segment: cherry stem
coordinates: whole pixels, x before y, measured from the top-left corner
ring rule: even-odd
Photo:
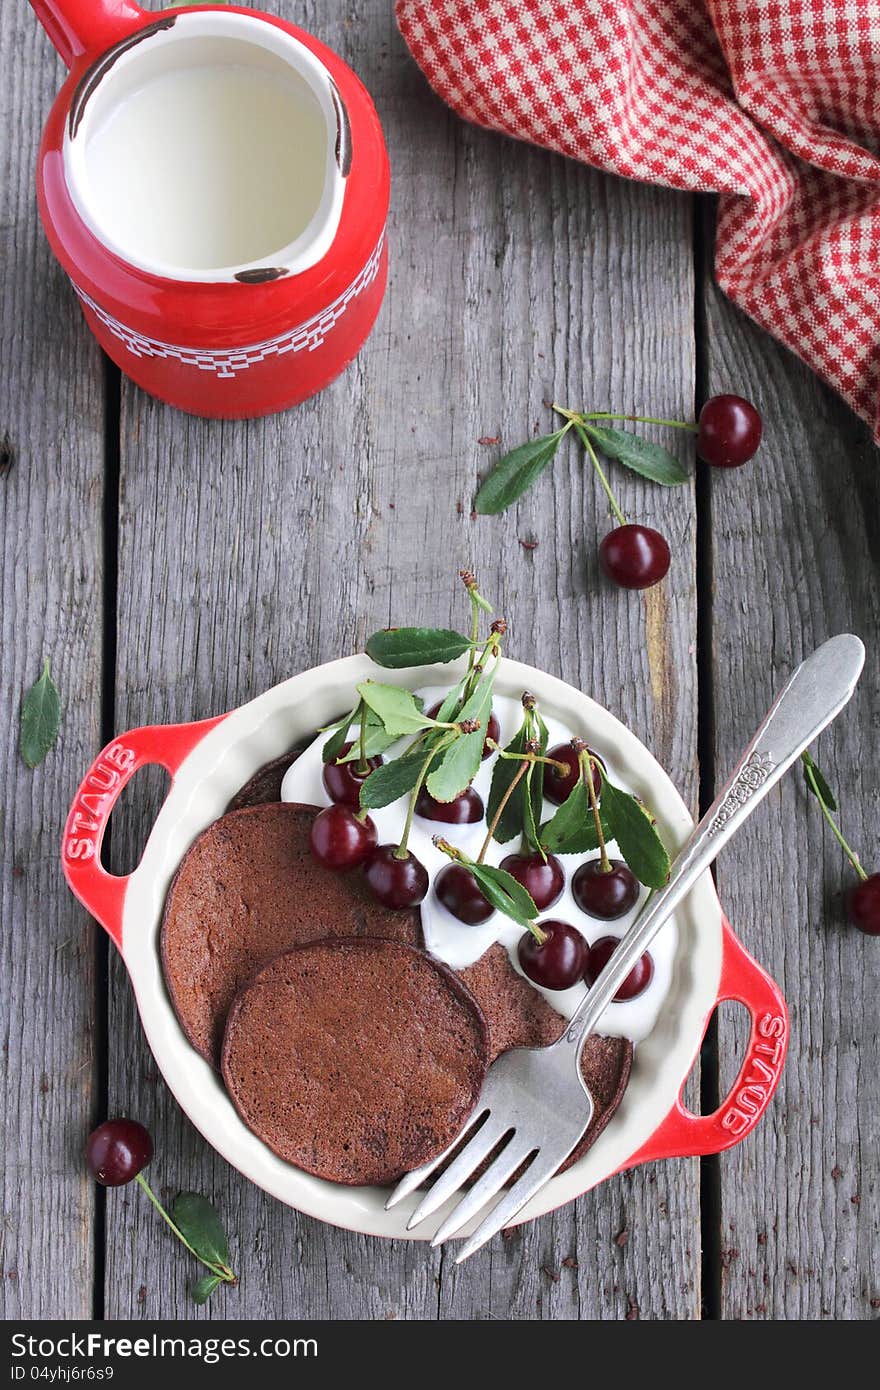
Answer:
[[[505,750],[489,737],[486,741],[492,749],[496,751],[502,760],[512,760],[521,761],[526,760],[530,762],[542,763],[555,768],[563,775],[569,772],[569,765],[558,760],[544,755],[529,753],[523,753]]]
[[[587,749],[583,749],[578,755],[580,765],[589,797],[599,843],[601,870],[604,874],[611,871],[611,865],[608,854],[601,822],[601,817],[593,777],[593,766],[597,765]]]
[[[468,588],[468,595],[471,605],[472,614],[471,631],[471,647],[468,662],[468,674],[473,671],[476,655],[476,651],[479,635],[479,625],[480,607],[475,588]]]
[[[804,764],[805,774],[810,786],[820,805],[823,814],[832,832],[861,880],[866,882],[868,875],[860,861],[859,857],[846,841],[824,799],[814,774],[808,755],[805,751],[801,756]]]
[[[485,663],[491,656],[500,659],[499,651],[501,639],[500,634],[493,632],[485,644],[481,654],[472,671],[468,684],[465,689],[465,703],[473,692],[484,669]]]
[[[594,468],[606,494],[612,511],[619,524],[624,527],[627,523],[626,518],[618,504],[592,443],[587,433],[580,425],[576,424],[576,430],[590,457]]]
[[[577,417],[582,420],[624,420],[634,422],[652,424],[681,429],[694,433],[698,432],[699,424],[663,418],[649,417],[631,414],[620,414],[612,412],[597,411],[583,414]]]
[[[366,776],[370,770],[366,755],[366,727],[367,711],[366,702],[362,700],[361,705],[360,725],[359,744],[360,754],[357,766],[357,772],[362,776]]]
[[[233,1272],[228,1266],[207,1261],[197,1252],[185,1237],[154,1193],[142,1173],[137,1173],[136,1180],[162,1218],[189,1252],[205,1267],[211,1271],[216,1277],[225,1282],[234,1282],[235,1277]]]
[[[402,860],[408,859],[408,839],[411,831],[417,800],[431,765],[440,750],[444,745],[441,741],[430,751],[421,768],[416,782],[410,797],[405,821],[400,842],[394,852],[395,857]]]
[[[503,813],[513,794],[534,759],[534,755],[525,755],[517,771],[500,802],[490,825],[476,861],[478,864],[482,864]]]

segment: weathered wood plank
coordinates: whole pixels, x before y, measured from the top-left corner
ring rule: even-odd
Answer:
[[[693,396],[693,362],[690,210],[687,201],[593,173],[568,162],[463,128],[457,194],[468,198],[462,254],[477,315],[465,317],[464,379],[472,396],[473,435],[502,435],[502,448],[549,424],[545,399],[604,408],[688,413]],[[605,499],[574,448],[565,448],[549,475],[505,517],[472,523],[472,546],[503,590],[516,652],[588,691],[632,726],[656,752],[690,800],[695,799],[696,715],[693,501],[688,491],[662,492],[619,471],[614,476],[624,511],[663,529],[675,554],[671,582],[643,597],[614,590],[598,573],[597,542],[610,526]],[[694,1163],[628,1175],[503,1243],[494,1243],[457,1272],[450,1261],[444,1273],[441,1316],[624,1317],[635,1306],[647,1317],[699,1316],[698,1174]],[[615,1239],[625,1227],[631,1234],[625,1246]],[[433,432],[442,431],[443,412],[437,412]],[[521,540],[539,542],[535,550],[523,550]],[[460,399],[458,421],[468,417]],[[560,1262],[577,1259],[578,1271]]]
[[[62,273],[52,259],[37,218],[33,171],[41,127],[62,78],[62,68],[28,6],[13,5],[0,13],[0,59],[5,77],[0,92],[0,256],[4,269],[0,291],[0,616],[3,655],[0,826],[0,891],[3,1051],[2,1232],[0,1236],[0,1297],[4,1318],[91,1317],[93,1286],[93,1188],[85,1172],[81,1150],[94,1105],[95,1065],[93,1023],[95,929],[63,886],[59,858],[61,827],[77,780],[100,741],[103,452],[103,379],[101,361]],[[17,754],[21,694],[39,674],[44,657],[49,657],[65,706],[60,741],[41,767],[29,772]]]
[[[736,929],[785,989],[792,1016],[790,1059],[772,1110],[749,1141],[721,1159],[723,1316],[730,1318],[875,1318],[880,1286],[877,1171],[880,1058],[876,1022],[878,959],[875,943],[845,925],[840,893],[853,876],[794,773],[758,813],[718,865],[719,890]],[[823,639],[841,630],[857,631],[868,644],[868,660],[859,693],[834,727],[820,738],[815,756],[839,790],[845,829],[871,865],[879,861],[880,790],[873,771],[880,757],[878,686],[880,459],[865,430],[835,396],[789,354],[771,342],[710,289],[708,303],[709,391],[735,390],[755,400],[765,419],[765,442],[754,464],[738,472],[712,475],[713,644],[717,771],[723,777],[789,668]],[[742,1019],[725,1016],[720,1023],[720,1055],[743,1054]]]
[[[378,326],[354,368],[318,400],[281,418],[238,426],[184,419],[124,387],[122,440],[118,710],[120,724],[197,716],[230,707],[294,671],[356,648],[371,629],[393,617],[444,622],[461,612],[453,573],[472,560],[513,622],[512,651],[590,689],[651,743],[693,801],[696,715],[693,503],[687,489],[671,496],[621,477],[622,502],[645,520],[660,519],[676,554],[674,585],[647,600],[608,589],[598,578],[595,543],[607,519],[593,483],[568,449],[540,488],[507,518],[473,523],[468,516],[475,470],[492,456],[475,441],[500,434],[510,444],[549,419],[544,397],[688,411],[693,390],[690,210],[685,200],[595,177],[586,170],[463,127],[431,96],[398,39],[388,5],[374,0],[351,8],[307,6],[300,20],[347,56],[373,91],[388,135],[394,173],[390,289]],[[426,1247],[370,1240],[328,1229],[270,1202],[214,1157],[186,1124],[155,1074],[141,1039],[127,983],[114,971],[110,1069],[113,1103],[142,1115],[159,1138],[156,1180],[212,1192],[240,1236],[241,1288],[196,1314],[184,1288],[190,1271],[144,1204],[112,1196],[108,1208],[107,1315],[335,1317],[627,1316],[631,1297],[643,1316],[694,1317],[700,1309],[697,1168],[692,1162],[630,1176],[474,1260],[454,1277]],[[540,1270],[572,1255],[580,1261],[555,1282]],[[613,1242],[625,1223],[633,1234],[625,1246]]]

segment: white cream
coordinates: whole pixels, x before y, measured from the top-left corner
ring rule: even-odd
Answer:
[[[497,911],[481,926],[467,926],[452,916],[436,897],[432,883],[438,871],[451,861],[431,841],[438,833],[475,859],[486,835],[486,822],[456,827],[415,817],[408,846],[427,869],[432,885],[420,909],[426,948],[456,970],[475,962],[496,940],[505,946],[517,971],[516,945],[523,931],[510,919]],[[674,917],[660,932],[650,947],[655,969],[650,984],[636,999],[610,1004],[602,1017],[601,1032],[640,1041],[653,1029],[670,986],[678,934]],[[590,944],[607,935],[622,937],[640,909],[646,890],[630,913],[610,923],[587,915],[576,904],[570,890],[571,879],[579,864],[592,855],[560,855],[567,882],[560,900],[541,916],[564,920],[579,930]],[[282,785],[282,800],[317,805],[331,804],[322,782],[322,749],[328,735],[319,735],[288,770]],[[372,814],[380,843],[399,843],[406,814],[406,797]],[[522,709],[518,699],[496,694],[492,705],[500,726],[500,744],[507,745],[521,725]],[[540,990],[554,1009],[569,1018],[587,990],[581,984],[565,991]],[[595,746],[588,729],[568,727],[541,709],[549,731],[549,746],[567,742],[576,734]],[[473,784],[486,805],[495,757],[484,760]],[[485,862],[496,864],[520,847],[517,839],[504,846],[491,842]],[[435,686],[417,690],[428,709],[446,694],[445,687]],[[616,785],[628,789],[626,779],[612,761],[606,759],[609,775]],[[387,757],[397,756],[406,740],[388,750]],[[544,820],[558,808],[545,801]],[[604,749],[596,746],[596,751],[605,758]]]

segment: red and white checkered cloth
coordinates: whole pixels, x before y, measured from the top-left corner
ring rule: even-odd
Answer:
[[[829,381],[880,436],[880,0],[484,0],[396,0],[400,30],[433,87],[464,118],[630,178],[720,194],[716,255],[716,279],[731,299]]]

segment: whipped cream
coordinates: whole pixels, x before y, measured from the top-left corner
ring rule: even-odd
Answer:
[[[486,820],[460,827],[415,816],[408,846],[425,867],[432,883],[420,909],[426,949],[453,969],[459,970],[479,959],[492,944],[499,941],[507,950],[515,970],[522,975],[515,950],[523,929],[497,910],[485,923],[473,927],[459,921],[437,900],[433,878],[450,859],[433,845],[432,837],[439,834],[476,860],[486,834]],[[652,1031],[670,987],[678,934],[674,917],[659,931],[650,948],[655,970],[647,988],[635,999],[611,1003],[602,1015],[600,1032],[640,1041]],[[611,922],[586,915],[574,901],[570,886],[575,870],[592,855],[558,855],[566,877],[562,897],[537,920],[561,919],[579,930],[590,944],[605,936],[623,937],[648,895],[644,887],[632,911]],[[323,806],[331,801],[323,785],[322,748],[329,734],[321,734],[303,751],[284,776],[281,800]],[[595,742],[587,728],[571,728],[540,709],[549,731],[549,747],[568,742],[575,735],[584,738],[606,763],[611,781],[626,790],[632,790],[622,772]],[[390,806],[371,812],[380,843],[400,843],[409,798],[404,797]],[[522,724],[522,707],[518,698],[495,693],[492,707],[500,725],[499,745],[506,746]],[[584,983],[563,991],[547,990],[530,982],[560,1015],[570,1017],[587,991]],[[486,805],[496,756],[485,758],[472,785]],[[519,837],[503,846],[492,840],[484,860],[495,865],[519,849]],[[447,687],[431,686],[416,690],[427,710],[447,694]],[[387,750],[386,758],[396,757],[409,741],[404,739]],[[558,807],[545,799],[542,821],[549,819]],[[617,845],[609,841],[608,850],[614,857]]]

